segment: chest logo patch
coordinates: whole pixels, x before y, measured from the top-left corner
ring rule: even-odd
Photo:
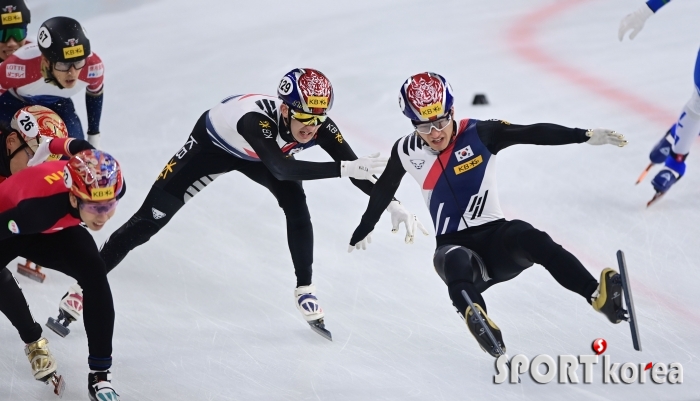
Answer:
[[[480,155],[475,158],[469,161],[454,167],[455,174],[458,175],[470,170],[480,165],[483,161],[483,159],[481,155]]]
[[[410,161],[415,168],[419,170],[424,166],[425,160],[421,159],[411,159]]]
[[[104,67],[102,63],[97,63],[99,64],[92,65],[88,67],[88,72],[87,77],[90,78],[95,78],[100,77],[104,75]]]
[[[475,154],[474,153],[469,145],[465,147],[454,152],[455,155],[458,163],[469,158],[473,156]]]

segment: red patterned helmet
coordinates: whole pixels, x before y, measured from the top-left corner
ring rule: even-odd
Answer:
[[[97,150],[84,150],[71,157],[64,168],[64,183],[77,198],[81,200],[97,202],[115,199],[120,193],[123,187],[123,179],[121,169],[119,164],[112,156],[105,152]]]
[[[429,72],[425,72],[411,76],[405,81],[401,88],[399,98],[399,104],[405,116],[416,122],[422,122],[433,121],[445,116],[450,112],[454,101],[452,93],[452,88],[445,78],[438,74]]]
[[[278,97],[286,104],[295,111],[307,114],[321,116],[325,116],[332,106],[334,98],[333,89],[331,83],[325,75],[319,71],[314,69],[303,69],[297,68],[287,73],[282,79],[278,87]]]
[[[42,142],[49,138],[68,138],[68,131],[64,122],[55,112],[43,106],[34,105],[24,107],[17,111],[11,121],[11,127],[19,133],[22,140],[33,150]],[[59,160],[61,155],[51,155],[47,160]]]

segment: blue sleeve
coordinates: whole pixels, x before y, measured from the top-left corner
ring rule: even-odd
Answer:
[[[672,0],[650,0],[645,4],[655,13],[662,7],[671,1]]]
[[[88,135],[100,133],[99,127],[102,110],[104,93],[102,90],[98,95],[91,94],[88,92],[86,92],[86,106],[88,122],[88,129],[87,131]]]

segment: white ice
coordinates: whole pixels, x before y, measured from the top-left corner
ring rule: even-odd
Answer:
[[[163,231],[134,252],[110,275],[116,310],[113,383],[123,400],[562,400],[688,400],[700,398],[700,335],[698,193],[700,159],[690,154],[687,174],[666,197],[647,210],[645,203],[654,194],[649,182],[632,185],[647,162],[648,151],[671,125],[693,89],[692,71],[700,40],[696,32],[700,3],[676,0],[652,17],[635,41],[617,42],[619,19],[643,5],[642,0],[500,1],[446,0],[318,1],[27,0],[33,11],[32,34],[49,16],[66,15],[81,19],[106,67],[106,91],[102,125],[103,147],[121,160],[130,188],[115,217],[95,238],[100,244],[136,211],[164,164],[182,146],[198,116],[227,95],[248,92],[274,94],[279,77],[294,67],[316,67],[331,77],[337,95],[332,114],[350,145],[361,155],[377,150],[387,154],[394,141],[411,130],[397,105],[398,88],[409,75],[428,69],[443,74],[454,86],[458,117],[498,118],[517,123],[551,122],[573,127],[607,127],[625,134],[631,143],[625,148],[572,145],[557,147],[515,146],[499,154],[500,201],[508,218],[529,221],[577,256],[596,278],[605,266],[614,266],[617,249],[626,251],[639,318],[643,352],[633,351],[627,324],[612,325],[578,296],[560,287],[540,265],[484,293],[491,316],[501,328],[510,354],[589,355],[592,340],[605,337],[614,363],[681,362],[684,368],[684,384],[602,384],[602,362],[595,367],[594,384],[537,384],[525,374],[521,384],[493,384],[494,360],[481,351],[452,307],[445,286],[432,268],[433,237],[418,237],[415,245],[404,245],[402,235],[392,235],[387,215],[379,222],[368,251],[346,254],[347,243],[366,206],[367,197],[343,178],[304,183],[315,231],[314,281],[335,341],[329,342],[310,330],[293,305],[294,275],[286,242],[283,214],[268,191],[236,173],[221,178],[186,205]],[[53,400],[51,390],[33,379],[16,330],[0,318],[0,401]],[[65,340],[44,329],[68,385],[64,400],[86,400],[87,344],[82,324],[75,324]],[[56,314],[58,301],[73,280],[50,270],[43,285],[18,276],[36,319],[42,324]],[[408,175],[396,196],[429,227],[430,218],[415,185]],[[471,106],[474,93],[486,93],[490,106]],[[309,160],[329,160],[319,148],[301,154]],[[76,100],[84,117],[81,95]]]

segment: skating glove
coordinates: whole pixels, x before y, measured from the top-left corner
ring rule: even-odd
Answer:
[[[33,157],[27,162],[27,166],[30,167],[38,165],[46,161],[51,154],[49,147],[50,143],[53,138],[48,138],[48,139],[40,143],[35,152]]]
[[[371,231],[365,238],[358,242],[353,246],[354,245],[349,245],[348,248],[348,253],[350,253],[355,249],[362,250],[366,250],[367,246],[367,244],[371,243],[371,233],[372,235]]]
[[[398,233],[400,224],[405,223],[406,231],[405,243],[410,244],[414,243],[414,237],[416,228],[420,229],[425,236],[429,235],[429,233],[418,219],[416,215],[409,212],[401,205],[399,201],[392,200],[386,210],[391,214],[392,227],[392,233]]]
[[[100,133],[98,132],[96,133],[88,133],[87,138],[89,143],[96,149],[100,149],[99,145],[100,141]]]
[[[590,129],[585,133],[590,139],[586,143],[593,145],[600,145],[609,144],[614,145],[619,147],[623,147],[629,143],[625,139],[623,135],[616,132],[616,131],[605,129]]]
[[[645,4],[636,11],[623,18],[620,24],[618,35],[619,41],[623,40],[628,31],[632,31],[629,36],[630,40],[634,39],[642,29],[647,19],[655,13]]]
[[[380,174],[384,169],[388,161],[388,158],[379,157],[381,153],[376,153],[369,156],[362,157],[352,161],[340,161],[340,171],[341,177],[347,177],[362,180],[369,180],[373,174]]]

